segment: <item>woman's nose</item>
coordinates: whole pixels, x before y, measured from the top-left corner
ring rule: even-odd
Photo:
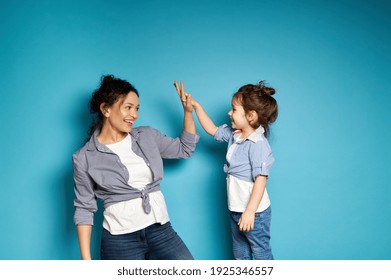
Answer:
[[[132,117],[137,118],[138,116],[138,112],[134,110],[130,110],[132,111],[130,113]]]

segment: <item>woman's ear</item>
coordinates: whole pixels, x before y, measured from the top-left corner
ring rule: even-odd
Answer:
[[[100,106],[100,108],[101,112],[104,117],[109,117],[110,115],[110,110],[109,106],[105,103],[102,103]]]

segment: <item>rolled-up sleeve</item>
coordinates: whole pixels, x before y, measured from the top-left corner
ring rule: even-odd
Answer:
[[[75,212],[74,213],[74,224],[84,224],[93,225],[93,218],[94,214],[97,210],[97,203],[96,198],[94,192],[94,183],[88,174],[86,170],[86,165],[81,158],[83,157],[82,154],[74,154],[72,158],[73,162],[74,170],[74,188],[76,197],[74,201]]]
[[[182,148],[186,155],[186,157],[189,157],[194,153],[195,149],[200,137],[198,134],[193,134],[186,131],[182,131],[180,138],[180,143],[181,141]]]
[[[193,153],[200,138],[199,134],[192,134],[186,131],[182,131],[181,136],[176,138],[172,138],[165,135],[161,133],[156,129],[150,128],[156,142],[159,148],[160,153],[162,158],[173,159],[185,158],[189,158]]]
[[[234,130],[230,127],[228,125],[224,124],[224,125],[219,126],[214,136],[214,139],[218,142],[229,142],[229,141],[232,136],[232,134]]]
[[[264,176],[269,176],[270,172],[270,170],[275,160],[270,147],[267,142],[268,141],[259,141],[254,145],[253,145],[251,150],[250,151],[250,158],[252,170],[252,175],[254,182],[256,177],[261,175]]]

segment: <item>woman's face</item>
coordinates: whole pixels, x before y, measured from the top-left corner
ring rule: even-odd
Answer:
[[[121,133],[129,133],[131,130],[133,125],[138,117],[138,112],[140,104],[139,103],[139,99],[135,92],[130,91],[126,96],[121,98],[115,103],[112,106],[108,107],[104,113],[106,119],[103,125],[107,125],[116,132]]]

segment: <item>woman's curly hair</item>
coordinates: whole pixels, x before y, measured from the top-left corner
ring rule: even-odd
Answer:
[[[91,126],[89,130],[90,137],[97,128],[102,126],[104,118],[100,108],[101,104],[104,103],[108,106],[112,106],[119,98],[125,96],[130,92],[134,92],[138,96],[139,96],[138,92],[133,85],[128,82],[128,81],[117,78],[112,75],[105,75],[101,77],[101,83],[99,87],[92,94],[91,100],[89,102],[90,113],[91,113],[93,117],[93,121]]]

